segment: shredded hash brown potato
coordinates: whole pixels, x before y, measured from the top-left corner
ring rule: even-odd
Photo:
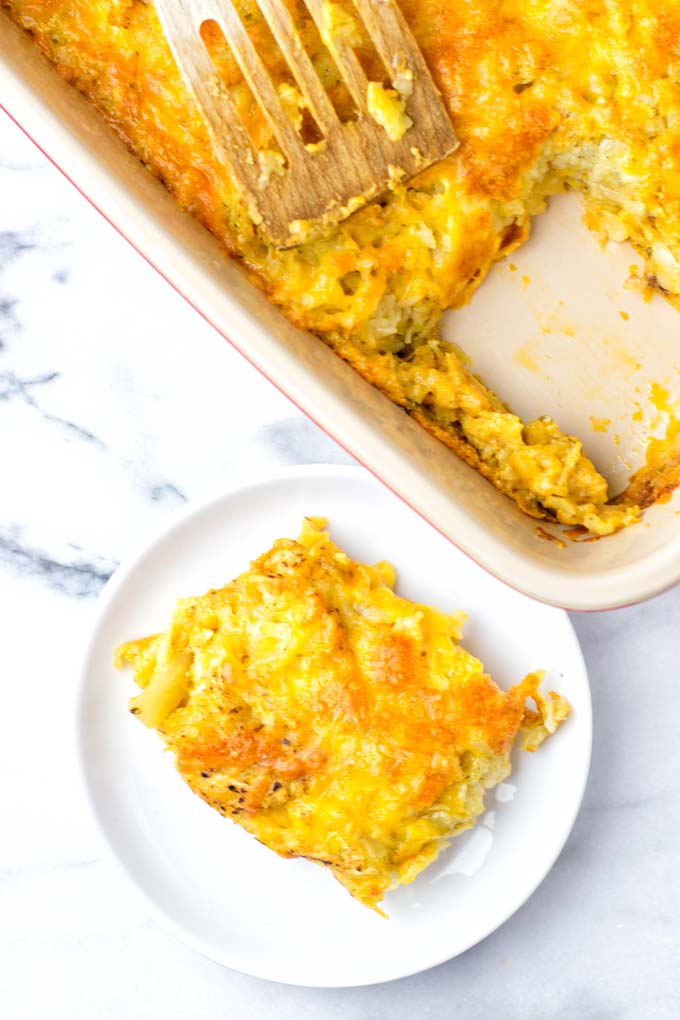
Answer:
[[[541,694],[536,672],[505,693],[459,643],[464,614],[447,615],[394,594],[395,571],[385,562],[370,567],[353,561],[330,541],[322,519],[305,519],[299,540],[281,539],[236,580],[201,597],[179,599],[168,630],[118,647],[116,666],[131,665],[142,692],[131,701],[131,711],[161,734],[183,778],[205,801],[284,857],[303,857],[322,864],[361,902],[376,909],[386,890],[414,879],[455,835],[472,826],[483,809],[484,791],[502,781],[510,772],[510,751],[519,732],[524,749],[534,751],[567,717],[570,705],[555,693]]]
[[[560,522],[580,533],[607,535],[638,520],[643,507],[667,496],[680,480],[680,443],[675,433],[660,453],[658,445],[625,493],[614,499],[577,438],[562,433],[550,416],[525,424],[464,367],[454,347],[441,339],[438,328],[443,310],[467,302],[495,260],[507,255],[527,237],[531,217],[544,209],[547,197],[568,187],[582,192],[590,225],[604,238],[630,242],[647,260],[646,284],[678,301],[680,289],[680,0],[399,0],[450,111],[460,145],[453,155],[323,235],[284,252],[267,244],[210,145],[201,117],[187,97],[150,0],[0,0],[63,74],[83,92],[183,206],[199,218],[293,322],[316,333],[342,357],[534,517]],[[374,114],[394,135],[407,130],[408,79],[402,72],[390,93],[349,0],[327,2],[323,38],[340,37],[355,47],[372,83]],[[275,139],[220,34],[206,27],[204,38],[263,157],[263,179],[278,169]],[[274,79],[291,118],[314,143],[303,100],[253,0],[238,0],[237,6]],[[352,116],[352,102],[302,0],[281,0],[290,6],[316,67],[342,116]]]

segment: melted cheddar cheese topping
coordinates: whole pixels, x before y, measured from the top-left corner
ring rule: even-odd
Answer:
[[[386,890],[412,880],[456,834],[470,827],[483,809],[483,792],[510,774],[510,751],[520,729],[526,749],[533,751],[569,712],[564,698],[539,692],[540,675],[533,673],[507,692],[500,689],[459,642],[463,614],[450,615],[395,595],[395,572],[387,562],[370,567],[353,561],[331,542],[321,519],[306,519],[298,541],[281,539],[234,581],[201,597],[180,599],[165,632],[122,645],[116,652],[117,666],[131,665],[142,692],[131,703],[131,710],[161,734],[187,784],[208,803],[283,857],[303,857],[326,866],[362,903],[376,908]]]
[[[467,302],[494,261],[516,248],[527,236],[531,217],[543,210],[548,196],[569,187],[583,193],[589,224],[605,238],[632,243],[647,261],[647,283],[677,300],[680,283],[680,2],[667,0],[399,0],[450,111],[460,145],[455,154],[318,237],[285,252],[270,246],[254,224],[236,189],[213,152],[199,112],[188,99],[149,0],[0,0],[68,79],[81,89],[183,206],[199,218],[293,322],[318,334],[342,357],[531,514],[604,536],[638,520],[641,508],[667,495],[680,479],[680,444],[675,433],[660,455],[657,448],[625,494],[614,500],[576,437],[563,434],[549,416],[525,424],[467,370],[454,347],[441,338],[438,327],[443,310]],[[408,131],[408,89],[394,80],[389,88],[349,0],[329,0],[321,36],[301,0],[282,0],[290,7],[315,66],[341,115],[352,116],[352,103],[324,42],[340,36],[354,46],[373,83],[373,114],[394,135]],[[207,26],[203,37],[243,119],[263,155],[263,176],[279,171],[272,133],[220,34]],[[305,105],[254,0],[238,0],[238,7],[294,123],[305,131]]]

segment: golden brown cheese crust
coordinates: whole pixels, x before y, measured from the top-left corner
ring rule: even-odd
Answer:
[[[307,520],[298,541],[279,540],[242,575],[222,589],[180,602],[165,633],[121,646],[116,655],[117,665],[131,664],[143,693],[132,701],[132,710],[161,733],[183,778],[204,800],[284,857],[303,857],[323,863],[361,901],[374,908],[389,887],[412,879],[457,832],[470,826],[483,808],[483,792],[509,774],[510,751],[520,727],[531,750],[568,714],[564,699],[540,695],[536,673],[506,693],[497,687],[477,660],[458,644],[462,619],[401,599],[393,593],[394,573],[386,563],[371,567],[352,561],[331,542],[320,520]],[[526,708],[527,697],[535,700],[538,711]]]
[[[680,17],[679,0],[460,0],[400,0],[449,108],[461,145],[452,157],[352,217],[324,238],[283,253],[267,245],[254,227],[238,194],[212,153],[200,116],[188,101],[150,3],[143,0],[1,0],[67,78],[79,87],[175,196],[215,234],[292,321],[317,333],[337,352],[530,513],[604,535],[636,521],[645,502],[676,484],[673,452],[652,451],[654,461],[616,502],[575,438],[562,435],[550,420],[525,425],[465,370],[454,349],[439,338],[438,325],[443,309],[468,301],[495,259],[507,254],[527,236],[530,217],[543,209],[545,198],[568,185],[584,192],[590,224],[604,236],[631,241],[648,261],[648,284],[680,296],[680,61],[677,33]],[[213,36],[209,43],[242,114],[263,150],[272,144],[270,128],[248,94],[228,50]],[[250,29],[297,117],[294,92],[253,0],[239,0]],[[288,0],[334,100],[341,106],[347,101],[301,2]]]

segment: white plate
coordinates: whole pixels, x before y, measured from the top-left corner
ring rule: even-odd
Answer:
[[[240,971],[282,982],[315,986],[347,986],[380,982],[416,973],[457,955],[493,931],[527,899],[551,867],[571,830],[585,788],[591,745],[591,706],[586,671],[576,638],[565,613],[527,599],[486,574],[367,473],[358,468],[317,466],[287,469],[191,508],[139,555],[117,571],[101,596],[97,622],[86,654],[82,692],[80,738],[85,778],[97,819],[115,855],[146,898],[159,921],[202,954]],[[204,804],[182,783],[156,735],[139,724],[125,709],[134,687],[130,676],[113,670],[111,653],[120,641],[164,628],[177,596],[201,593],[234,577],[279,536],[295,536],[304,514],[327,516],[333,538],[353,557],[370,562],[388,558],[398,568],[398,591],[408,598],[470,613],[464,640],[502,686],[510,686],[534,667],[547,669],[547,684],[569,697],[574,713],[558,734],[534,755],[516,752],[514,773],[498,794],[487,795],[487,812],[477,829],[462,836],[411,885],[390,893],[383,902],[391,920],[384,920],[356,902],[323,869],[305,861],[284,861]]]

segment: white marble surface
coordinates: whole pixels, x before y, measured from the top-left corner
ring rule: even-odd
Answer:
[[[220,340],[106,225],[4,118],[0,123],[0,591],[3,660],[0,756],[0,1016],[12,1020],[50,1016],[51,1020],[215,1018],[369,1020],[418,1018],[476,1020],[677,1020],[680,1013],[680,735],[673,714],[680,691],[680,588],[634,609],[574,618],[590,670],[595,704],[595,748],[589,789],[573,835],[554,870],[526,906],[499,931],[455,962],[393,985],[358,990],[318,991],[272,985],[229,972],[196,955],[155,926],[104,855],[80,792],[73,746],[76,671],[97,593],[117,562],[183,500],[195,498],[246,468],[300,462],[345,460],[345,456]]]

